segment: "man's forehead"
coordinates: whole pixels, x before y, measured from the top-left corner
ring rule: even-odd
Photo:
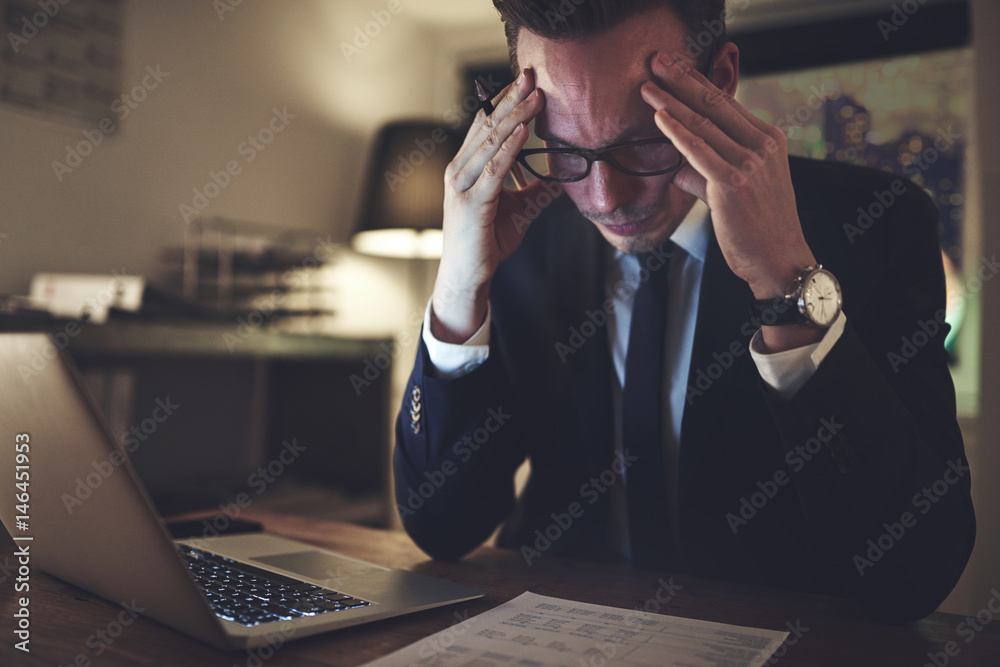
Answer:
[[[606,44],[608,40],[596,38],[580,41],[546,39],[524,30],[519,37],[518,56],[520,66],[532,68],[535,73],[536,85],[548,94],[561,96],[574,103],[580,103],[603,96],[619,95],[651,76],[650,58],[658,49],[656,45],[622,44]]]
[[[550,40],[523,29],[518,36],[518,61],[522,68],[532,68],[536,85],[545,95],[545,108],[536,121],[536,131],[540,136],[555,135],[565,139],[587,138],[589,143],[599,139],[605,143],[634,129],[638,132],[653,127],[651,109],[641,100],[640,89],[642,83],[653,78],[650,60],[659,51],[673,52],[683,47],[684,29],[668,10],[656,10],[631,17],[615,27],[586,39],[576,40]],[[566,127],[566,131],[581,136],[569,137],[560,134],[560,127]]]
[[[535,121],[535,133],[543,139],[559,139],[571,145],[593,148],[599,148],[606,144],[614,143],[619,139],[634,138],[655,126],[652,119],[652,110],[643,103],[636,87],[630,94],[625,95],[632,103],[623,103],[623,96],[608,94],[586,95],[554,95],[546,89],[546,107]]]

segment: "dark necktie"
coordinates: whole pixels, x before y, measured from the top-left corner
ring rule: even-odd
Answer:
[[[662,444],[661,415],[664,405],[661,389],[667,306],[667,278],[669,263],[661,260],[675,247],[668,241],[663,247],[664,253],[652,253],[639,256],[642,281],[636,293],[633,309],[627,351],[622,413],[623,445],[636,460],[628,469],[626,480],[630,539],[633,564],[639,567],[654,568],[669,558],[670,530],[667,509]]]

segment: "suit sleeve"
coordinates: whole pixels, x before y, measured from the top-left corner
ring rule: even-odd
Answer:
[[[969,471],[956,415],[955,393],[947,365],[944,278],[936,227],[937,212],[930,200],[921,194],[899,199],[894,216],[857,243],[855,253],[874,252],[889,259],[871,279],[862,303],[844,303],[848,318],[846,329],[815,373],[790,400],[783,400],[774,390],[761,384],[775,420],[807,524],[833,566],[872,615],[883,621],[906,622],[930,614],[953,588],[968,561],[975,538],[975,519],[971,501]],[[816,442],[824,443],[818,454],[810,455]]]
[[[435,378],[422,336],[415,364],[407,385],[403,405],[396,423],[396,445],[393,462],[397,508],[406,530],[418,546],[435,559],[457,559],[481,544],[509,514],[514,504],[513,474],[525,457],[516,401],[504,372],[502,354],[493,344],[485,362],[470,373],[454,379]],[[496,333],[491,331],[491,341],[497,341]]]

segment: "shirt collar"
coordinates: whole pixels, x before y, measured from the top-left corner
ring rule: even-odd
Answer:
[[[710,227],[709,223],[710,212],[706,203],[698,199],[683,221],[671,236],[671,240],[690,256],[704,263],[708,248]]]

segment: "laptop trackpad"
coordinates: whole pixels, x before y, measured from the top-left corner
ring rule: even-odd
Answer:
[[[305,551],[250,558],[250,560],[316,580],[331,580],[331,585],[337,580],[374,572],[384,572],[386,569],[314,550]]]

